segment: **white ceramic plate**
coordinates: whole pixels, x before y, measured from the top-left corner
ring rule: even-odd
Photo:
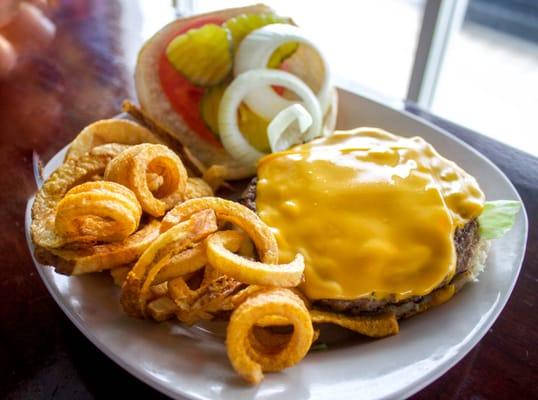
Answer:
[[[171,397],[203,399],[338,399],[346,398],[363,399],[404,398],[416,392],[443,374],[476,345],[496,319],[506,303],[517,279],[524,253],[527,235],[527,220],[524,210],[518,215],[514,228],[501,239],[494,241],[485,270],[478,282],[469,284],[450,302],[401,323],[401,331],[398,335],[380,340],[348,339],[342,343],[331,345],[327,351],[310,353],[298,366],[279,373],[268,374],[262,384],[256,387],[243,385],[227,361],[223,339],[196,328],[186,329],[175,323],[158,324],[130,318],[123,314],[118,303],[118,291],[106,274],[70,278],[54,273],[52,269],[36,263],[37,268],[50,293],[72,322],[101,350],[122,367],[143,381]],[[434,145],[440,153],[453,160],[477,178],[488,199],[521,199],[504,174],[488,160],[465,144],[433,126],[406,114],[346,91],[340,91],[339,127],[345,129],[360,126],[377,126],[404,136],[420,135]],[[62,162],[64,152],[60,152],[45,166],[46,177]],[[26,215],[27,233],[30,223],[30,199]]]

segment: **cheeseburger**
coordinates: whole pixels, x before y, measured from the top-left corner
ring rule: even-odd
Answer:
[[[305,278],[301,289],[317,308],[353,315],[393,313],[399,318],[405,318],[448,300],[466,283],[474,279],[483,268],[489,243],[480,235],[478,219],[484,209],[484,195],[475,179],[454,163],[443,157],[421,137],[403,138],[379,129],[362,128],[351,131],[342,132],[266,156],[259,161],[257,177],[253,180],[243,196],[242,202],[252,209],[271,227],[277,238],[280,251],[280,262],[290,262],[298,251],[305,257]]]

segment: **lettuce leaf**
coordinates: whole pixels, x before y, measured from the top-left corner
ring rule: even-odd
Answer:
[[[504,235],[514,224],[516,214],[520,211],[521,205],[519,201],[503,200],[486,202],[482,213],[478,218],[480,232],[480,236],[486,239],[495,239]]]

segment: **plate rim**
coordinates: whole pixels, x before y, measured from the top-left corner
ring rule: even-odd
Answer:
[[[445,362],[423,375],[420,381],[397,390],[378,398],[382,399],[397,398],[406,398],[420,391],[441,377],[465,357],[483,338],[500,316],[512,294],[519,277],[525,257],[528,238],[528,215],[523,201],[516,187],[501,169],[486,156],[470,145],[441,127],[404,109],[399,109],[369,96],[362,95],[360,91],[349,87],[345,88],[338,86],[338,90],[357,97],[387,111],[401,114],[405,117],[425,126],[472,152],[474,156],[483,160],[500,175],[501,175],[514,193],[521,204],[521,211],[523,219],[523,230],[524,236],[523,245],[516,261],[517,267],[505,297],[497,303],[490,317],[464,346],[460,351]],[[62,311],[84,336],[102,352],[120,367],[144,383],[171,398],[178,398],[178,394],[184,398],[200,400],[205,400],[205,397],[179,387],[173,390],[152,376],[132,367],[129,363],[125,362],[106,344],[95,336],[91,330],[87,328],[81,318],[76,314],[69,311],[59,292],[53,289],[44,269],[34,256],[34,247],[30,235],[30,228],[26,221],[31,220],[31,209],[35,196],[35,194],[28,199],[25,212],[25,236],[31,257],[40,277],[48,291]],[[66,150],[69,143],[50,158],[46,163],[47,166],[53,159]],[[122,118],[123,114],[118,114],[115,118]]]

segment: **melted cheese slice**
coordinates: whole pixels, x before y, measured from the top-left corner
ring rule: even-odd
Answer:
[[[474,178],[453,163],[440,156],[433,147],[419,137],[403,138],[378,129],[362,128],[354,131],[343,132],[264,157],[259,163],[256,204],[259,217],[269,225],[275,234],[279,245],[281,264],[291,261],[297,252],[303,253],[306,262],[304,292],[310,299],[355,299],[363,297],[398,300],[427,294],[455,273],[456,253],[453,239],[455,229],[481,214],[485,198]]]

